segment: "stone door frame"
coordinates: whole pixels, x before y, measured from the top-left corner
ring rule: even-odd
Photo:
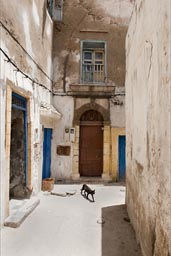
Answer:
[[[80,119],[83,113],[89,110],[95,110],[99,112],[103,117],[103,127],[104,125],[103,132],[104,132],[103,137],[103,168],[102,179],[105,180],[110,180],[109,171],[110,173],[110,112],[106,109],[99,105],[93,102],[94,103],[91,103],[85,104],[78,109],[75,109],[74,113],[74,117],[73,126],[75,129],[75,141],[73,144],[73,151],[72,172],[72,180],[76,180],[80,179],[79,166],[79,150],[80,130]]]
[[[27,150],[27,185],[30,189],[32,185],[31,175],[32,165],[31,149],[33,144],[32,127],[30,112],[31,110],[31,93],[23,89],[19,88],[12,83],[11,81],[7,80],[6,87],[6,132],[5,130],[6,136],[6,176],[5,181],[6,179],[5,186],[5,195],[4,202],[5,200],[4,209],[4,216],[6,219],[9,215],[9,190],[10,180],[9,182],[10,176],[10,157],[11,137],[11,117],[12,97],[12,93],[15,93],[23,97],[27,100],[27,118],[28,116],[27,123],[27,133],[28,137]]]

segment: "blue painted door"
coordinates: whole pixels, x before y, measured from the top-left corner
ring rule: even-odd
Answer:
[[[46,128],[44,130],[44,134],[43,151],[43,164],[42,179],[49,178],[51,174],[50,170],[51,164],[51,143],[52,133],[52,129]]]
[[[119,145],[119,180],[125,180],[126,170],[126,137],[124,136],[119,136],[119,143],[118,141]]]

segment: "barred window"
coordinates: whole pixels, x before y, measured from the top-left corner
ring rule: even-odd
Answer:
[[[105,81],[105,42],[99,42],[87,41],[83,41],[82,44],[82,79],[81,79],[83,83],[104,83]]]

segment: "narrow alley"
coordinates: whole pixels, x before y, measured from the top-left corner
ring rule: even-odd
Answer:
[[[171,0],[11,0],[0,0],[0,179],[0,256],[171,256],[171,42]],[[91,200],[88,200],[80,192],[83,184],[90,185],[91,189],[84,185]]]
[[[95,203],[86,200],[80,193],[81,184],[75,185],[55,185],[54,191],[63,194],[68,191],[74,191],[77,193],[67,197],[52,195],[47,192],[40,192],[41,203],[19,228],[15,229],[5,227],[2,231],[2,256],[87,256],[141,256],[140,250],[136,242],[134,233],[126,212],[126,208],[124,204],[125,200],[125,186],[119,185],[89,185],[95,189]]]

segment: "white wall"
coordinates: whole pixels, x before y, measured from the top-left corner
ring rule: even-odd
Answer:
[[[158,255],[167,256],[171,254],[171,223],[170,219],[171,213],[171,124],[171,82],[170,78],[171,62],[171,43],[170,16],[171,4],[169,0],[164,1],[156,0],[154,5],[153,1],[146,0],[136,1],[131,22],[128,30],[126,46],[127,53],[126,98],[126,123],[127,145],[127,205],[129,214],[142,248],[143,255],[148,256],[156,256]]]
[[[102,0],[94,0],[95,4],[101,8],[107,13],[105,14],[115,17],[120,17],[121,19],[125,19],[125,23],[128,24],[129,24],[129,17],[131,16],[132,12],[132,7],[135,1],[136,0],[121,0],[123,1],[115,0],[106,1]]]
[[[125,87],[116,87],[115,90],[115,94],[110,100],[110,105],[111,123],[111,127],[121,127],[119,128],[125,127]]]
[[[51,57],[52,53],[52,47],[53,25],[52,21],[48,14],[46,9],[43,8],[45,1],[34,0],[32,1],[9,1],[1,0],[1,23],[2,21],[0,44],[3,51],[0,51],[0,78],[6,87],[10,86],[11,90],[25,97],[30,99],[30,107],[28,110],[28,123],[32,123],[32,127],[31,134],[28,135],[28,139],[31,140],[31,156],[32,164],[31,168],[32,184],[34,193],[37,193],[40,189],[42,161],[42,147],[43,143],[42,139],[40,121],[40,105],[41,101],[51,104],[51,92],[44,87],[51,89],[52,83],[52,61]],[[1,103],[1,117],[0,132],[1,138],[5,139],[5,119],[8,114],[5,107],[7,100],[3,94],[2,85],[0,89]],[[1,209],[3,212],[5,208],[5,204],[8,204],[8,198],[6,188],[9,181],[4,179],[5,166],[4,169],[0,169],[3,186],[1,189],[1,197],[5,199],[2,202]],[[2,165],[5,157],[6,159],[4,144],[2,148],[1,165]],[[15,67],[12,63],[13,63],[17,66]],[[3,223],[4,216],[2,220]]]
[[[3,207],[5,203],[5,193],[2,192],[3,191],[5,192],[5,184],[4,180],[8,181],[7,180],[6,166],[5,149],[5,125],[4,127],[5,121],[5,106],[6,90],[4,81],[0,80],[0,105],[1,103],[0,110],[0,229],[3,222],[5,213]]]
[[[67,179],[71,178],[72,170],[72,151],[73,149],[72,142],[68,141],[65,140],[65,128],[71,128],[73,125],[73,119],[74,103],[74,99],[71,97],[67,96],[54,96],[54,105],[62,115],[61,119],[57,122],[55,127],[53,130],[52,151],[51,170],[52,176],[56,179]],[[57,145],[64,145],[71,146],[71,152],[70,156],[63,156],[57,155],[56,151]]]

